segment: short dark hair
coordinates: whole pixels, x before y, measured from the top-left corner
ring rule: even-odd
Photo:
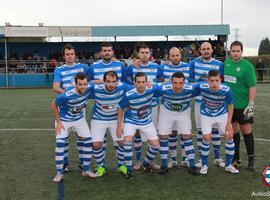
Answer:
[[[103,81],[106,81],[106,77],[109,76],[117,78],[115,79],[118,80],[118,76],[116,72],[114,71],[109,71],[105,72],[103,77]]]
[[[84,72],[80,72],[76,74],[74,80],[75,80],[75,84],[77,84],[78,78],[80,80],[84,80],[86,78],[87,80],[87,76]]]
[[[145,77],[146,82],[147,80],[147,75],[146,74],[142,72],[139,72],[135,74],[134,80],[136,83],[137,77]]]
[[[75,54],[76,54],[75,48],[70,44],[68,43],[69,44],[65,44],[62,50],[62,54],[64,57],[65,54],[65,50],[68,49],[69,50],[73,49]]]
[[[238,41],[235,41],[231,43],[230,48],[231,50],[233,46],[240,46],[242,52],[243,50],[243,46],[242,42]]]
[[[100,49],[101,51],[103,47],[112,47],[113,50],[113,46],[112,43],[108,42],[103,42],[102,44],[101,42]]]
[[[220,75],[218,71],[216,70],[210,70],[208,73],[208,78],[215,77],[215,76],[219,76]]]
[[[173,73],[172,77],[171,78],[171,83],[173,80],[173,78],[183,78],[184,81],[185,79],[185,77],[183,73],[178,71],[178,72]]]
[[[140,49],[150,49],[148,45],[144,44],[143,44],[138,47],[138,51],[139,53]]]

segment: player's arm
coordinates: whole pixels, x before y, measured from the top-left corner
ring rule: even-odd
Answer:
[[[54,115],[54,116],[56,123],[55,133],[56,135],[60,134],[62,129],[64,129],[64,128],[60,119],[58,107],[57,106],[55,100],[53,100],[51,104],[51,109]]]
[[[132,85],[134,84],[133,79],[133,65],[131,65],[127,67],[126,70],[126,83]]]
[[[157,78],[159,79],[159,82],[164,82],[164,77],[163,70],[164,66],[159,65],[158,68]]]
[[[228,114],[227,121],[225,129],[225,137],[227,133],[227,137],[228,135],[231,140],[233,137],[234,132],[233,131],[232,125],[231,121],[232,123],[233,109],[234,109],[233,104],[233,95],[231,89],[229,89],[227,94],[226,96],[227,110]]]
[[[123,113],[124,113],[122,109],[120,107],[117,111],[117,126],[116,133],[117,137],[118,137],[120,138],[123,133],[122,120],[123,122]]]
[[[233,138],[233,134],[234,134],[231,121],[232,121],[233,111],[233,105],[232,103],[227,105],[227,110],[228,114],[227,121],[225,129],[225,135],[229,136],[229,138]]]
[[[248,67],[250,68],[249,72],[246,76],[246,82],[249,88],[249,97],[248,95],[249,101],[248,105],[245,109],[243,113],[244,114],[246,119],[248,119],[254,116],[254,103],[256,96],[256,77],[254,68],[252,64],[251,63]]]
[[[61,75],[61,74],[58,68],[56,70],[55,68],[54,74],[53,89],[54,92],[58,94],[60,94],[64,92],[64,89],[60,87],[61,85],[62,80]]]
[[[121,82],[123,82],[127,83],[128,81],[127,82],[126,68],[122,62],[121,63],[121,71],[122,75],[121,78]]]
[[[254,103],[256,96],[256,87],[254,86],[255,87],[250,87],[249,90],[249,102],[253,102]]]
[[[128,101],[126,97],[127,96],[124,96],[121,101],[120,101],[118,110],[117,111],[117,126],[116,133],[117,137],[121,138],[120,137],[122,136],[123,132],[122,121],[123,123],[123,116],[124,110],[127,106],[128,105]]]
[[[190,83],[194,83],[195,81],[194,66],[194,61],[190,61],[189,66],[189,81]]]
[[[192,86],[193,89],[192,96],[193,97],[199,96],[201,92],[200,87],[200,83],[193,83]]]
[[[102,80],[98,80],[94,79],[94,69],[93,64],[89,67],[88,68],[87,72],[88,82],[92,82],[93,84],[97,84],[104,83],[104,81]]]
[[[249,90],[249,101],[248,105],[244,110],[243,114],[244,114],[246,119],[248,119],[254,116],[254,101],[256,97],[256,87],[250,87]]]
[[[58,94],[60,94],[64,92],[64,88],[63,90],[60,86],[60,82],[54,82],[53,85],[53,91]]]
[[[162,89],[162,85],[165,83],[156,83],[158,84],[153,84],[153,89],[155,98],[156,97],[161,97],[163,94]]]

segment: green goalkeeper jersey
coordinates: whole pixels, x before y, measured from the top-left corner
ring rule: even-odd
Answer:
[[[256,77],[254,67],[250,62],[242,58],[239,62],[235,62],[231,59],[226,59],[224,63],[224,81],[231,89],[233,93],[234,103],[234,108],[238,109],[242,109],[246,107],[248,105],[249,97],[249,89],[250,87],[254,87],[256,84]]]

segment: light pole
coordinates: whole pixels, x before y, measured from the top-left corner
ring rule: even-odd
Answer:
[[[223,0],[221,0],[221,24],[223,24]]]

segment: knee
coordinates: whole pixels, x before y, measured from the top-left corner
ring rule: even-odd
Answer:
[[[252,128],[251,124],[244,124],[246,125],[242,125],[240,126],[241,132],[245,135],[250,134],[252,132]]]
[[[124,141],[122,140],[118,140],[120,141],[117,141],[118,146],[119,146],[123,147],[124,145]]]
[[[93,142],[93,147],[94,149],[98,149],[101,148],[102,144],[101,146],[101,142]]]
[[[158,137],[162,140],[168,139],[168,136],[166,135],[161,135]]]
[[[173,130],[171,134],[169,135],[174,137],[177,136],[177,132],[178,134],[177,130]]]
[[[203,140],[207,142],[211,142],[211,134],[205,134],[207,135],[203,135]]]
[[[132,138],[134,137],[131,136],[125,136],[124,138],[124,142],[132,142]]]
[[[188,140],[192,138],[191,135],[192,134],[186,134],[182,135],[182,137],[184,140]]]

